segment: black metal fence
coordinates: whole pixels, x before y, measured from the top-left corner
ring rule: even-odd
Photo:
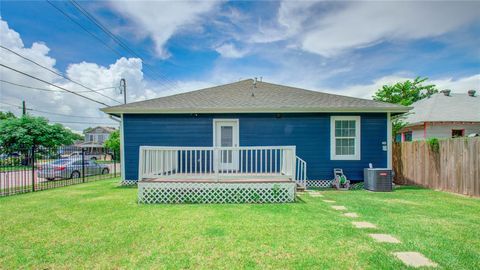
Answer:
[[[11,150],[4,148],[0,148],[0,196],[6,196],[49,189],[110,178],[115,177],[120,175],[120,163],[118,153],[102,147],[83,147],[69,146],[53,148],[35,147]]]

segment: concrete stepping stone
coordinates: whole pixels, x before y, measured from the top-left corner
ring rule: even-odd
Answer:
[[[310,193],[310,196],[313,197],[323,197],[323,195],[319,193]]]
[[[335,203],[335,201],[333,200],[323,200],[323,202],[330,203]]]
[[[370,238],[371,237],[378,242],[383,243],[400,243],[400,241],[396,238],[388,234],[369,234]]]
[[[439,264],[433,262],[427,258],[422,254],[418,252],[394,252],[393,254],[406,265],[409,266],[417,268],[420,267],[437,267],[438,265]]]
[[[345,210],[346,210],[348,209],[344,206],[336,205],[332,205],[331,207],[336,210],[340,211]]]
[[[352,218],[356,218],[360,216],[358,214],[353,212],[348,212],[350,213],[344,213],[344,216]]]
[[[369,222],[352,222],[353,225],[357,228],[363,229],[364,228],[376,228],[376,225],[373,224]]]

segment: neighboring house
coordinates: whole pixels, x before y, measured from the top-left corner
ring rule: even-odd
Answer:
[[[111,127],[98,126],[91,129],[85,132],[84,131],[85,138],[84,136],[84,141],[79,141],[74,144],[75,148],[70,149],[66,149],[64,155],[72,155],[79,154],[78,149],[80,147],[84,149],[89,157],[95,157],[95,159],[103,159],[107,158],[107,154],[108,150],[104,148],[104,143],[108,138],[112,132],[116,130],[115,128]]]
[[[371,164],[375,167],[391,167],[391,116],[407,112],[409,107],[363,99],[324,93],[253,80],[243,80],[238,82],[160,98],[105,108],[101,110],[123,119],[121,129],[123,172],[125,182],[139,182],[140,202],[147,193],[158,199],[143,199],[146,202],[167,202],[157,198],[169,196],[176,190],[187,187],[190,191],[222,185],[226,189],[244,183],[280,184],[281,190],[288,190],[288,202],[291,198],[291,184],[322,186],[333,178],[333,168],[342,168],[350,180],[363,180],[363,169]],[[202,182],[201,188],[191,187]]]
[[[85,144],[89,144],[100,147],[103,146],[104,141],[106,141],[112,132],[116,130],[116,129],[112,127],[108,127],[98,126],[96,127],[91,129],[86,132],[85,133],[85,137],[84,142]]]
[[[466,93],[453,93],[449,90],[444,90],[439,93],[435,94],[428,98],[423,99],[412,104],[413,109],[407,113],[403,121],[408,124],[397,135],[397,141],[404,141],[421,140],[431,138],[447,138],[462,137],[480,133],[480,99],[472,89]]]

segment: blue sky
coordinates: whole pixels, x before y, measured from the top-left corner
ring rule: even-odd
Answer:
[[[116,83],[120,77],[126,77],[131,89],[128,100],[139,100],[252,77],[262,77],[266,81],[367,98],[381,85],[418,76],[427,76],[440,87],[452,87],[453,91],[466,92],[467,88],[479,88],[480,62],[480,4],[475,2],[339,2],[288,1],[236,2],[216,1],[198,2],[77,2],[118,36],[149,63],[150,71],[134,60],[135,56],[123,49],[84,16],[69,2],[52,2],[120,53],[120,57],[92,37],[45,1],[2,1],[0,5],[1,19],[5,25],[0,41],[7,45],[12,35],[6,33],[19,33],[13,44],[26,53],[39,56],[57,70],[92,86],[109,86]],[[63,99],[58,96],[41,102],[33,93],[8,88],[2,83],[2,98],[10,103],[29,98],[38,109],[51,108]],[[78,115],[79,111],[75,103],[64,102],[55,112]],[[89,109],[88,115],[103,117],[95,104],[81,103]],[[17,77],[13,78],[18,83],[34,83]],[[109,95],[121,100],[119,93],[112,90]],[[68,84],[58,78],[52,77],[52,82]],[[0,70],[2,78],[10,76],[5,70]],[[79,124],[71,127],[78,130],[83,126]],[[2,58],[12,64],[17,60]]]

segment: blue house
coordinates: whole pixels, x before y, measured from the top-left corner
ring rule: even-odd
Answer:
[[[124,183],[139,183],[139,201],[144,202],[192,202],[289,201],[293,199],[296,186],[326,186],[333,178],[333,168],[341,168],[350,180],[363,180],[363,170],[371,163],[374,167],[391,168],[391,149],[392,145],[391,116],[408,111],[408,107],[364,99],[324,93],[248,79],[233,83],[170,96],[105,108],[101,111],[122,118],[121,133],[122,176]],[[213,190],[220,195],[210,199]]]

